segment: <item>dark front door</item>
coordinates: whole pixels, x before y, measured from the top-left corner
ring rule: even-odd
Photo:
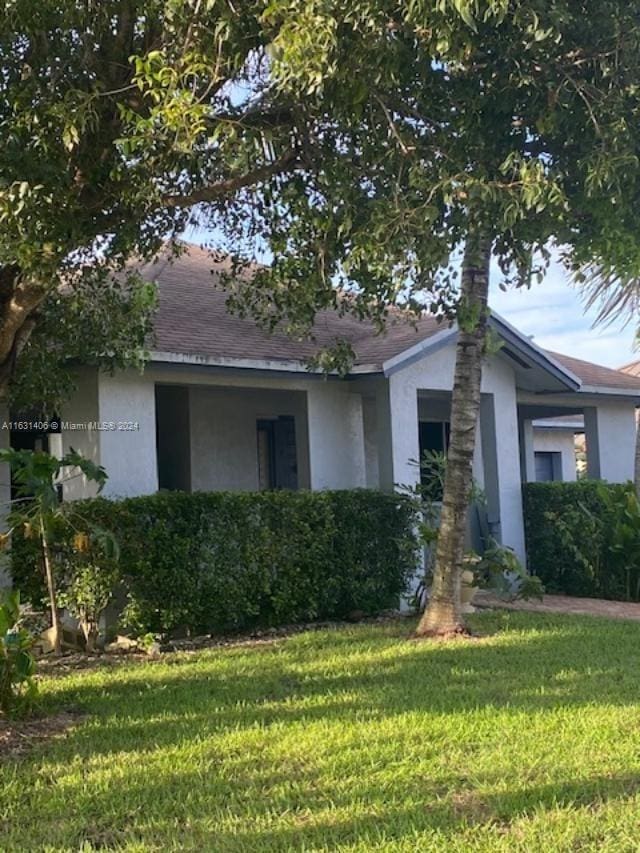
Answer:
[[[293,416],[280,416],[273,419],[262,419],[257,421],[257,441],[259,484],[261,489],[289,489],[294,490],[298,488],[297,457],[295,430],[295,420]]]

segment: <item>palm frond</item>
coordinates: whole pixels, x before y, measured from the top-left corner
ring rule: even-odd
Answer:
[[[597,313],[593,325],[609,325],[622,319],[624,327],[631,322],[640,322],[640,278],[633,276],[626,278],[615,271],[600,265],[591,265],[573,274],[573,282],[579,287],[586,311],[596,307]]]

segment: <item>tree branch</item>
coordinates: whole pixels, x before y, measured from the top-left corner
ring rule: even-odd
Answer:
[[[216,201],[243,188],[257,184],[274,175],[292,170],[301,164],[297,152],[289,148],[282,156],[272,162],[247,173],[226,179],[186,194],[170,194],[163,196],[163,203],[170,208],[177,208],[190,207],[196,204]]]

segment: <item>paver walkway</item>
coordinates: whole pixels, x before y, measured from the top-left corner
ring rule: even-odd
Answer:
[[[623,619],[640,621],[640,603],[611,601],[599,599],[583,598],[559,595],[544,595],[542,601],[534,599],[528,601],[524,600],[518,600],[511,602],[499,598],[484,590],[480,590],[474,598],[473,605],[478,608],[500,608],[512,610],[522,610],[545,613],[558,613],[599,616],[616,619]]]

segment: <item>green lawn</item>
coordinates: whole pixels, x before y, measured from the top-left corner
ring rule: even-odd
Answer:
[[[48,707],[79,707],[89,714],[69,736],[38,746],[28,757],[0,765],[0,851],[109,850],[146,851],[419,851],[517,850],[528,851],[638,850],[640,846],[640,624],[585,618],[498,613],[474,616],[474,627],[488,635],[485,639],[435,644],[407,641],[408,621],[305,633],[269,644],[175,656],[156,663],[136,663],[45,679],[43,687]]]

